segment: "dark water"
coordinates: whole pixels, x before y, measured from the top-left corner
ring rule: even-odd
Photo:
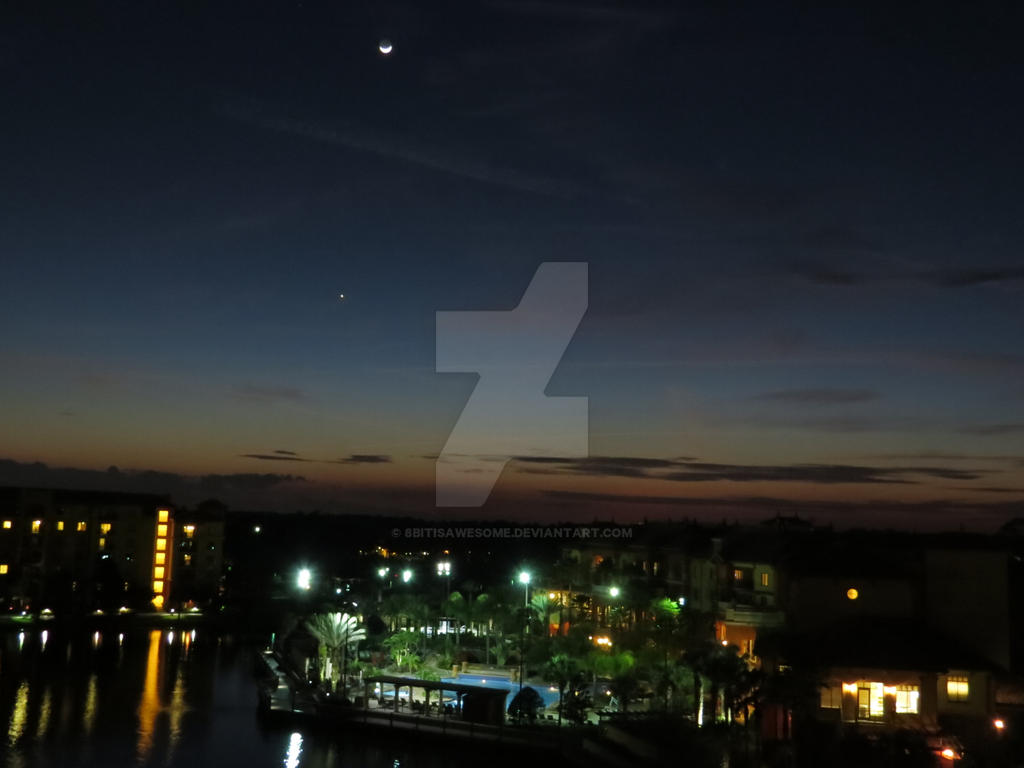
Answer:
[[[390,735],[332,735],[293,725],[267,725],[256,716],[256,692],[252,673],[254,648],[208,629],[111,629],[99,632],[32,628],[0,632],[0,750],[5,766],[32,768],[43,766],[198,768],[205,765],[289,768],[428,768],[481,764],[472,747],[439,750],[436,746],[409,745]]]

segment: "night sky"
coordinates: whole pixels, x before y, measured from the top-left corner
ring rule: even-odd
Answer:
[[[489,2],[303,2],[218,2],[5,4],[0,18],[0,482],[162,490],[187,503],[212,494],[249,508],[343,509],[349,504],[431,509],[436,457],[473,386],[475,377],[434,373],[435,311],[512,309],[542,261],[589,262],[590,307],[547,393],[590,397],[590,460],[511,462],[484,514],[577,519],[676,516],[746,519],[795,510],[824,522],[991,528],[1024,509],[1024,234],[1021,18],[970,7],[806,4]]]

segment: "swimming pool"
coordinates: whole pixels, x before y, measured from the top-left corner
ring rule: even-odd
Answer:
[[[519,683],[511,681],[508,677],[497,676],[493,677],[464,674],[460,674],[456,677],[450,677],[442,678],[442,682],[478,686],[489,688],[503,689],[512,692],[507,703],[511,703],[512,697],[519,691]],[[533,687],[544,701],[545,709],[557,703],[559,696],[557,687],[550,686],[542,682],[526,680],[523,687]]]

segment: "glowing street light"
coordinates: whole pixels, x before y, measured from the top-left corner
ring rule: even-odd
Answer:
[[[521,639],[519,655],[520,659],[519,680],[520,710],[520,718],[521,716],[522,702],[521,693],[522,695],[525,671],[525,648],[526,628],[529,618],[527,611],[529,604],[528,598],[531,579],[531,574],[525,570],[521,570],[518,575],[518,580],[524,587],[524,621],[521,632]]]
[[[387,568],[382,567],[377,570],[377,573],[378,577],[382,578],[382,579],[386,577],[388,572]]]
[[[412,580],[413,576],[413,572],[409,569],[402,570],[401,576],[403,583],[408,583]]]
[[[298,588],[307,591],[311,589],[312,573],[309,568],[301,568],[298,573],[296,581]]]
[[[613,586],[609,589],[609,593],[612,598],[617,598],[620,594],[620,590],[617,586]]]
[[[519,570],[519,582],[522,586],[522,605],[529,605],[529,584],[530,576],[528,570]]]

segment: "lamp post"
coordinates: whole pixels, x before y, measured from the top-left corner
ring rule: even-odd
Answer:
[[[449,600],[450,600],[450,590],[451,562],[446,560],[437,563],[436,568],[437,576],[445,578],[445,600],[443,614],[446,614]],[[446,626],[445,635],[445,646],[447,651],[449,641],[448,636],[450,627]],[[442,622],[446,622],[448,617],[442,614]]]
[[[616,600],[620,594],[620,588],[614,585],[609,588],[609,594],[612,600]],[[607,622],[611,627],[612,611],[612,607],[609,605],[608,614],[606,617]]]
[[[520,697],[519,716],[521,720],[522,708],[522,701],[521,694],[523,689],[523,685],[525,670],[525,648],[526,626],[529,618],[528,609],[528,604],[529,586],[531,579],[531,574],[527,571],[523,570],[518,575],[519,582],[524,585],[524,593],[523,624],[521,630],[520,663],[519,678],[519,691]]]

